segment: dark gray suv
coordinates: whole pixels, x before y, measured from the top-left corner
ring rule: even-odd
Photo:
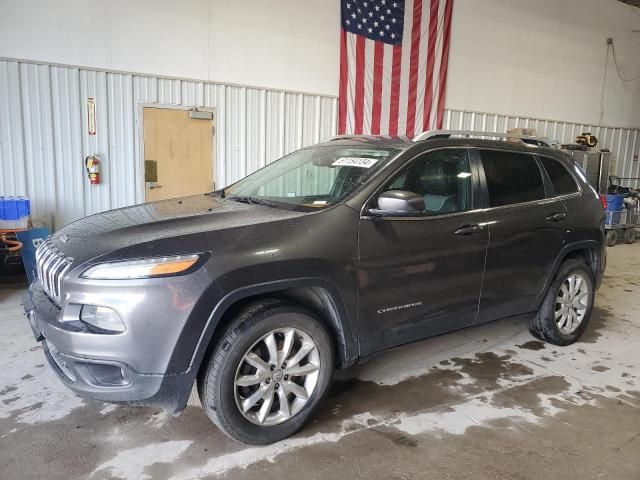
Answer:
[[[38,276],[25,299],[25,312],[53,370],[67,386],[79,394],[103,401],[158,405],[175,414],[184,409],[195,381],[206,415],[228,435],[243,442],[261,444],[283,439],[301,428],[319,406],[328,389],[334,368],[345,368],[380,351],[442,333],[506,317],[527,315],[533,335],[558,346],[575,342],[588,325],[594,298],[605,268],[604,215],[600,199],[571,158],[558,150],[532,145],[440,134],[418,141],[385,137],[340,137],[295,152],[224,189],[209,194],[133,206],[88,217],[68,225],[47,240],[37,251]]]

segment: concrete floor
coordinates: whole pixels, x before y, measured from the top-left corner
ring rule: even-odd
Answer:
[[[21,285],[0,287],[0,479],[186,479],[223,477],[235,479],[327,478],[410,479],[548,479],[567,478],[640,479],[640,245],[618,245],[609,250],[609,265],[590,325],[581,341],[565,349],[543,344],[530,336],[523,321],[506,320],[434,338],[386,353],[361,366],[340,373],[318,419],[294,437],[269,447],[248,447],[229,440],[215,429],[198,407],[191,406],[177,419],[155,409],[117,406],[85,401],[68,392],[50,371],[20,312]]]

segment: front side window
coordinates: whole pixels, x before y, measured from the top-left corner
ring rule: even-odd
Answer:
[[[541,172],[535,159],[532,155],[505,151],[481,150],[480,152],[485,175],[489,199],[489,207],[495,207],[509,205],[544,199],[545,193]]]
[[[578,185],[567,168],[558,161],[547,157],[539,157],[551,181],[556,195],[565,195],[578,192]]]
[[[240,201],[268,203],[273,206],[281,208],[305,211],[327,207],[340,201],[352,193],[365,182],[387,162],[400,152],[396,148],[373,148],[366,146],[315,146],[294,152],[274,162],[223,190],[222,196]]]
[[[393,179],[382,191],[405,190],[421,195],[425,202],[425,213],[429,215],[438,215],[465,211],[471,209],[471,174],[468,151],[464,149],[443,149],[426,153],[414,160],[398,174]]]

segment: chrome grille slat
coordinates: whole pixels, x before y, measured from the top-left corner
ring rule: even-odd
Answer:
[[[69,259],[65,259],[61,270],[59,270],[56,276],[56,284],[57,294],[60,298],[61,297],[61,293],[62,289],[61,290],[62,279],[68,270],[70,268],[71,264],[68,260]]]
[[[38,247],[36,254],[36,260],[38,277],[46,294],[60,305],[62,297],[62,282],[65,274],[71,266],[73,259],[68,257],[52,244],[52,240],[48,239]]]
[[[49,276],[49,286],[53,294],[54,298],[58,298],[59,294],[56,287],[57,282],[56,281],[56,276],[59,268],[63,261],[63,259],[57,256],[56,256],[49,269],[48,278]]]
[[[56,259],[55,251],[52,250],[47,256],[43,264],[43,269],[44,281],[45,289],[48,293],[51,292],[50,276],[50,268],[53,263]]]
[[[47,290],[47,286],[46,284],[47,282],[45,270],[48,260],[51,256],[51,251],[48,250],[44,252],[41,261],[41,266],[42,274],[40,278],[44,289]]]
[[[42,251],[41,244],[36,250],[35,256],[36,260],[36,264],[37,276],[39,278],[41,278],[42,274],[41,268],[41,264],[40,260],[42,255]]]

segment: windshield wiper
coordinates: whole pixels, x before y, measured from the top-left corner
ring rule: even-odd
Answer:
[[[233,200],[238,202],[250,204],[262,205],[270,207],[273,207],[273,203],[263,199],[255,197],[247,196],[233,196],[228,198],[229,200]]]

